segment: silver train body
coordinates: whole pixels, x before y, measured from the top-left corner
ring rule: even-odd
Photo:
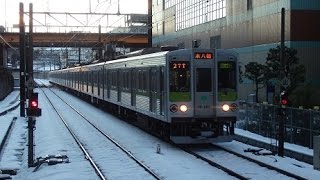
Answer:
[[[51,82],[60,86],[69,91],[86,98],[95,104],[103,106],[107,109],[133,123],[155,134],[168,139],[177,144],[195,144],[226,141],[231,141],[234,134],[234,128],[237,117],[237,107],[238,103],[237,99],[238,79],[237,55],[234,51],[207,49],[182,49],[178,50],[160,52],[105,62],[97,64],[88,65],[53,71],[49,73],[49,78]]]

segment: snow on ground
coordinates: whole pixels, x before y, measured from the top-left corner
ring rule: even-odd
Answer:
[[[25,118],[19,117],[19,107],[15,110],[7,113],[0,117],[0,144],[12,120],[14,124],[13,130],[10,134],[10,141],[6,146],[5,151],[0,153],[0,168],[8,168],[19,169],[17,175],[12,179],[98,179],[93,170],[85,159],[82,153],[61,124],[49,104],[39,102],[42,109],[43,107],[43,115],[36,121],[35,140],[36,145],[35,149],[36,157],[43,156],[50,154],[64,154],[69,157],[70,163],[51,166],[42,165],[37,172],[33,172],[34,168],[27,168],[27,123]],[[121,121],[114,123],[115,118],[102,112],[98,113],[99,110],[79,100],[79,103],[75,103],[75,106],[92,113],[92,117],[96,122],[103,121],[101,127],[107,129],[114,134],[116,138],[120,140],[122,144],[126,144],[130,143],[128,148],[137,156],[145,161],[150,166],[155,169],[166,179],[234,179],[234,177],[229,176],[219,170],[215,171],[212,167],[190,155],[183,152],[151,136],[147,141],[142,142],[146,135],[142,132],[137,136],[131,135],[141,131],[136,128],[128,129],[128,125]],[[263,161],[275,164],[275,159],[277,166],[286,167],[292,172],[302,174],[309,179],[318,179],[320,172],[313,169],[311,165],[294,160],[290,158],[256,156],[252,156]],[[7,98],[0,102],[0,113],[14,104],[13,102],[17,100],[18,91],[14,91]],[[242,152],[250,146],[231,142],[223,144],[224,148],[237,149]],[[270,139],[259,136],[246,131],[237,129],[236,133],[264,141],[270,142]],[[285,144],[285,148],[289,148],[309,154],[313,154],[312,150],[297,145]],[[155,153],[159,143],[161,147],[161,154]],[[232,166],[237,166],[241,167],[241,164],[232,164]],[[130,179],[130,175],[126,175],[124,179]],[[64,98],[75,98],[73,97],[68,97],[66,93]],[[259,174],[265,172],[255,172]]]
[[[253,139],[257,139],[262,142],[266,143],[270,143],[271,145],[271,141],[276,141],[269,138],[261,136],[262,135],[255,134],[251,132],[244,130],[240,129],[236,129],[235,132],[236,134],[240,134],[244,136],[245,137],[251,138]],[[304,154],[308,155],[313,156],[313,149],[311,149],[307,147],[300,146],[295,144],[287,143],[284,144],[284,145],[286,149],[287,149]]]
[[[7,96],[4,100],[0,101],[0,113],[4,112],[9,109],[13,107],[18,104],[19,104],[19,93],[21,93],[17,90],[15,90]]]

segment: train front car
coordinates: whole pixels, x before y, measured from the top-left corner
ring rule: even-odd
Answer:
[[[186,49],[184,50],[172,51],[167,54],[167,68],[168,85],[167,89],[168,95],[168,118],[170,122],[170,140],[178,144],[194,144],[227,141],[231,141],[234,130],[234,124],[236,120],[236,112],[233,106],[237,104],[236,98],[237,94],[236,87],[232,90],[227,87],[223,89],[228,99],[224,96],[219,94],[221,90],[219,83],[225,84],[226,79],[233,81],[231,84],[237,84],[236,78],[220,78],[217,76],[226,74],[221,73],[217,67],[220,62],[233,62],[236,66],[236,57],[233,53],[230,57],[225,53],[222,58],[218,57],[221,53],[212,49]],[[229,110],[223,110],[222,108],[223,103],[229,105]],[[223,59],[228,56],[228,60]],[[229,69],[231,75],[231,69]],[[236,68],[235,66],[231,68]]]

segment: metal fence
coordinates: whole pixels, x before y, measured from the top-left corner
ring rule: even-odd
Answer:
[[[278,114],[279,106],[264,104],[244,103],[240,103],[239,115],[237,125],[238,128],[242,129],[267,137],[278,139],[278,121],[279,117]],[[285,142],[299,145],[311,148],[313,148],[313,136],[320,135],[320,110],[305,109],[291,108],[286,108],[285,135]]]

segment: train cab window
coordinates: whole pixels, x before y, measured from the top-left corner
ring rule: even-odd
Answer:
[[[169,74],[170,80],[170,92],[189,92],[190,90],[190,63],[187,61],[171,61],[170,64],[170,70]]]
[[[221,101],[233,101],[237,99],[237,95],[236,90],[237,92],[236,85],[237,86],[236,67],[236,63],[233,61],[225,61],[221,62],[218,62],[218,100]]]
[[[196,71],[196,88],[197,92],[211,92],[212,90],[212,77],[211,68],[197,68]]]

